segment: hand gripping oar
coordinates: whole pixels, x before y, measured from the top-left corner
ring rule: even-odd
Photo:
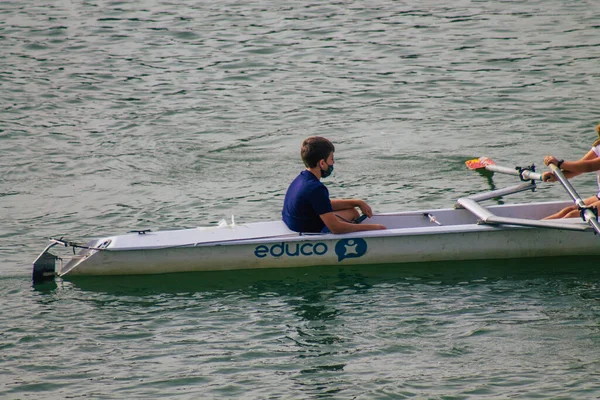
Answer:
[[[586,222],[592,226],[596,233],[600,234],[600,225],[598,221],[595,213],[590,208],[586,206],[584,202],[568,180],[564,175],[559,167],[552,163],[548,165],[552,171],[557,178],[562,184],[575,203],[575,204],[582,213],[582,219]]]
[[[470,169],[474,170],[477,169],[485,169],[491,172],[495,172],[519,176],[523,181],[534,180],[542,181],[542,174],[536,172],[533,166],[526,168],[517,167],[513,168],[496,165],[495,162],[487,157],[480,157],[480,158],[469,160],[465,162],[466,166]]]

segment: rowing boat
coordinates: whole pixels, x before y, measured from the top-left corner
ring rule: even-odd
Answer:
[[[497,205],[486,207],[479,203],[486,200],[526,190],[533,190],[541,176],[527,169],[518,173],[524,182],[511,187],[460,198],[452,208],[424,210],[379,214],[365,220],[365,222],[385,225],[389,229],[342,234],[304,234],[291,231],[282,221],[260,222],[244,224],[222,221],[217,226],[161,231],[133,231],[126,234],[92,239],[85,244],[54,238],[34,262],[33,275],[34,282],[40,282],[57,276],[158,274],[180,272],[299,267],[325,265],[393,264],[419,262],[520,258],[550,256],[600,255],[600,247],[593,223],[586,219],[540,220],[573,203],[563,201]],[[71,247],[79,252],[68,258],[53,254],[59,247]]]

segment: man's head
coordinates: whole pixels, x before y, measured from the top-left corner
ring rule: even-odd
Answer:
[[[328,163],[328,158],[332,155],[335,150],[334,145],[327,139],[322,137],[314,136],[308,138],[303,141],[301,149],[301,157],[306,167],[311,168],[317,167],[321,160],[325,160],[325,163]]]

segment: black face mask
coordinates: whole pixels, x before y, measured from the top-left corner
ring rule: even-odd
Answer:
[[[326,170],[320,169],[321,177],[322,178],[326,178],[330,176],[334,169],[334,166],[332,165],[327,164],[329,168]]]

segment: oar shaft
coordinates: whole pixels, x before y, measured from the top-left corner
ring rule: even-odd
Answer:
[[[487,165],[486,164],[485,169],[489,171],[502,173],[512,175],[516,175],[518,177],[519,173],[516,169],[497,165],[493,164],[494,165]]]
[[[586,222],[588,222],[594,229],[596,233],[600,234],[600,225],[594,213],[589,209],[584,208],[585,204],[584,202],[571,184],[558,167],[554,164],[549,164],[550,168],[579,208],[583,209],[583,216]]]
[[[489,171],[494,172],[502,173],[511,175],[522,176],[523,179],[530,180],[528,179],[542,181],[542,174],[530,171],[531,170],[524,170],[521,172],[514,168],[506,167],[493,164],[494,165],[485,165],[485,169]]]
[[[551,169],[557,178],[561,183],[565,189],[578,206],[582,206],[585,204],[569,181],[564,175],[561,170],[554,164],[549,164],[550,169]]]
[[[528,170],[524,170],[522,173],[522,177],[525,179],[527,179],[543,181],[542,176],[542,174]]]

